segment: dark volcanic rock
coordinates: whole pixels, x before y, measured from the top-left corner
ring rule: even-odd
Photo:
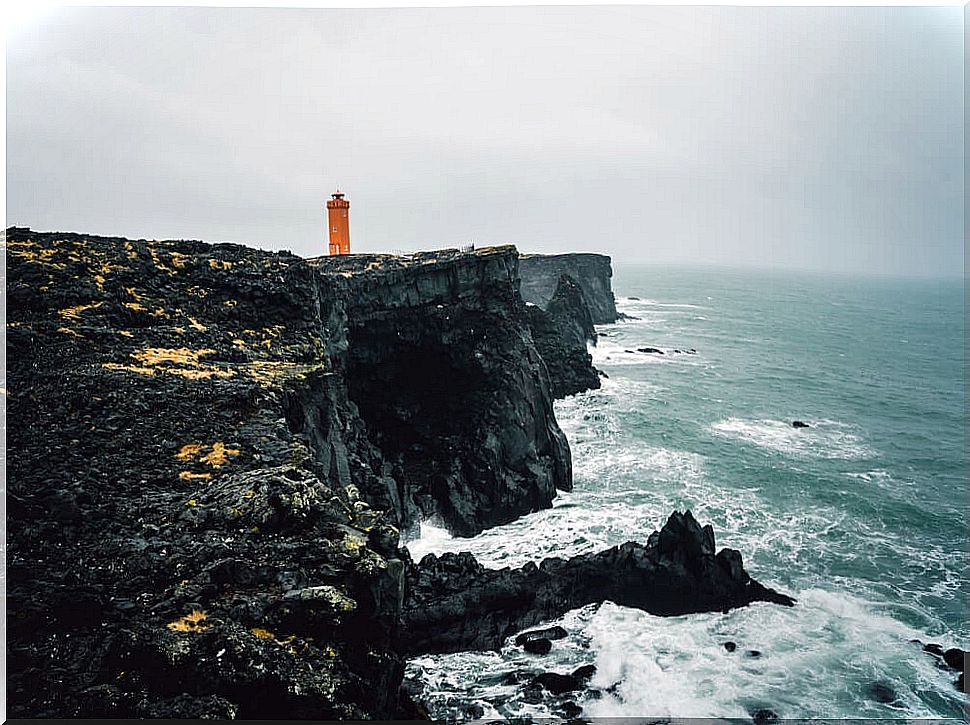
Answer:
[[[554,417],[547,368],[532,342],[525,311],[516,292],[518,254],[512,246],[465,254],[452,251],[417,254],[407,258],[372,255],[355,255],[309,260],[342,290],[347,316],[347,386],[398,487],[392,502],[401,526],[409,530],[423,517],[437,517],[454,534],[466,536],[551,505],[557,489],[572,489],[569,447]]]
[[[934,643],[930,643],[923,646],[923,651],[929,653],[938,657],[943,657],[944,651],[942,646],[938,644]]]
[[[560,713],[565,717],[571,719],[577,718],[582,714],[583,708],[573,701],[565,701],[559,708]]]
[[[952,668],[961,672],[965,671],[966,653],[964,650],[956,648],[950,648],[945,651],[942,656],[947,665]]]
[[[701,527],[689,512],[672,514],[660,532],[651,533],[645,545],[630,542],[599,553],[574,557],[570,560],[546,559],[538,567],[530,563],[518,569],[487,570],[469,554],[428,555],[412,569],[404,614],[403,644],[409,653],[461,651],[467,649],[498,649],[506,637],[531,625],[560,616],[570,609],[605,600],[664,616],[729,609],[761,600],[790,606],[794,600],[765,587],[748,577],[737,551],[725,548],[716,554],[712,527]]]
[[[581,689],[582,685],[578,679],[571,675],[564,675],[559,673],[547,672],[539,675],[534,678],[533,683],[540,685],[541,687],[555,695],[559,695]]]
[[[733,641],[726,641],[723,645],[727,652],[734,652],[738,646]]]
[[[664,355],[665,353],[661,349],[653,347],[640,347],[642,348],[637,348],[637,352],[652,354],[657,354]]]
[[[520,288],[522,299],[545,309],[558,286],[561,275],[566,274],[577,282],[583,293],[594,324],[606,324],[616,322],[617,314],[611,283],[612,272],[610,256],[582,253],[578,254],[544,255],[521,255],[519,264]]]
[[[519,635],[515,638],[515,644],[521,646],[529,640],[543,638],[549,640],[558,640],[566,637],[568,633],[563,627],[557,625],[552,627],[524,632]]]
[[[9,393],[10,430],[8,542],[8,713],[13,717],[393,718],[401,711],[402,660],[395,647],[406,570],[396,554],[397,532],[360,492],[377,492],[387,481],[379,451],[370,444],[344,384],[346,319],[340,290],[297,257],[225,244],[137,241],[11,229],[7,233]]]
[[[552,643],[549,639],[543,638],[527,639],[522,645],[524,650],[532,654],[543,655],[547,654],[551,651]]]
[[[779,716],[772,710],[768,708],[759,708],[751,711],[750,714],[755,725],[771,725],[779,721]]]
[[[601,385],[597,371],[592,365],[592,358],[587,349],[587,342],[595,342],[596,334],[588,308],[578,284],[569,275],[563,274],[554,293],[545,310],[533,305],[525,306],[535,346],[548,367],[553,397],[560,398],[590,389],[598,389]]]
[[[799,420],[794,420],[792,423],[792,427],[797,428],[809,428],[810,426],[809,424]]]

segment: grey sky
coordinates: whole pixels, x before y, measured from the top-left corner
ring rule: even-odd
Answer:
[[[963,260],[963,8],[795,8],[576,6],[370,10],[139,8],[64,8],[18,31],[8,42],[8,222],[36,228],[156,238],[227,240],[312,255],[326,250],[322,204],[337,182],[351,199],[351,235],[355,251],[419,249],[466,243],[516,243],[522,251],[602,251],[621,262],[708,263],[916,274],[961,273]]]

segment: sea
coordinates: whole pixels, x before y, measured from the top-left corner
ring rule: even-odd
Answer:
[[[970,700],[954,686],[955,676],[914,641],[970,649],[968,488],[966,423],[964,279],[889,279],[788,272],[615,266],[614,289],[618,309],[630,318],[600,328],[593,364],[607,375],[600,389],[558,400],[554,410],[572,450],[575,486],[546,509],[472,538],[454,538],[430,521],[408,546],[413,557],[470,550],[487,567],[499,568],[596,551],[631,540],[643,542],[675,510],[688,510],[715,530],[718,547],[738,548],[752,577],[798,599],[793,608],[760,603],[732,611],[663,618],[607,602],[571,611],[555,621],[570,633],[545,656],[529,655],[508,640],[501,651],[415,657],[407,665],[407,678],[435,719],[556,718],[555,708],[526,696],[522,685],[504,684],[511,672],[568,672],[585,663],[597,666],[588,690],[574,695],[582,718],[746,718],[765,708],[781,718],[968,718]],[[664,354],[637,352],[647,346]]]

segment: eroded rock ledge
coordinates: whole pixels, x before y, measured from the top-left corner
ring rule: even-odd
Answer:
[[[662,616],[726,610],[762,601],[791,606],[795,600],[757,583],[743,568],[740,552],[725,548],[715,554],[714,532],[710,526],[701,527],[689,512],[672,514],[661,530],[650,534],[645,545],[631,542],[594,554],[577,556],[567,560],[551,557],[537,566],[531,563],[517,569],[490,570],[483,567],[468,553],[425,556],[419,564],[412,564],[404,610],[403,646],[409,654],[499,649],[508,636],[540,622],[555,619],[571,609],[607,600]]]

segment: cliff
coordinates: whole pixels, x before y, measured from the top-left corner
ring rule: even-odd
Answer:
[[[401,689],[405,648],[435,651],[473,644],[436,625],[463,608],[506,631],[578,601],[570,583],[599,569],[593,582],[657,582],[650,566],[662,566],[686,598],[697,572],[673,566],[685,560],[720,566],[706,549],[700,559],[677,546],[656,561],[648,551],[574,560],[516,574],[489,574],[466,556],[446,587],[434,557],[416,566],[400,546],[400,532],[427,515],[440,518],[456,533],[471,533],[549,504],[557,489],[571,486],[569,449],[552,412],[549,367],[537,351],[517,287],[518,254],[511,248],[393,257],[358,257],[309,261],[229,244],[132,240],[10,229],[6,238],[9,438],[7,590],[9,714],[14,717],[181,717],[311,719],[421,718],[423,711]],[[502,597],[480,600],[461,594],[502,584],[511,575],[516,610],[502,615]],[[736,588],[714,588],[684,611],[743,604]],[[582,597],[618,596],[618,591],[597,584]],[[746,581],[738,557],[728,583]],[[494,637],[473,641],[493,647]]]
[[[528,304],[526,308],[528,322],[537,350],[547,365],[553,397],[558,398],[601,387],[599,374],[592,364],[592,358],[587,349],[587,343],[595,343],[596,333],[590,312],[581,289],[576,281],[567,274],[562,274],[554,293],[544,310],[533,304]]]
[[[545,309],[556,290],[561,275],[566,274],[577,282],[583,293],[594,324],[609,324],[617,321],[617,313],[611,286],[612,269],[610,256],[587,253],[570,254],[548,255],[525,254],[520,256],[519,267],[521,282],[521,295],[524,300]]]
[[[355,255],[310,260],[311,265],[339,283],[348,317],[347,387],[400,486],[400,522],[408,529],[424,517],[440,520],[454,533],[467,536],[550,505],[557,489],[572,489],[570,451],[553,413],[548,374],[530,336],[524,310],[517,293],[517,252],[512,246],[467,253],[448,251],[401,257]]]

